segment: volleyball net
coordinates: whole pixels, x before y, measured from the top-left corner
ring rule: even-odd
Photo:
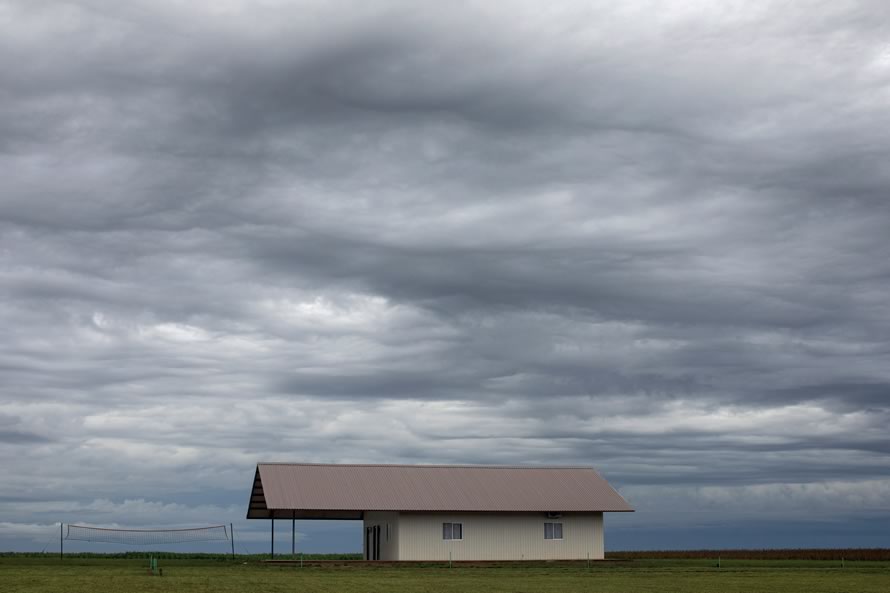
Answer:
[[[130,529],[104,528],[67,524],[64,537],[65,540],[138,546],[148,546],[218,541],[232,541],[232,534],[230,528],[225,525],[218,525],[205,527],[176,529]]]

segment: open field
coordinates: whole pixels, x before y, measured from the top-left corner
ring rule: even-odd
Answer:
[[[147,576],[146,561],[135,559],[59,558],[10,556],[0,558],[0,590],[4,593],[92,593],[96,591],[130,593],[155,592],[210,593],[272,592],[377,593],[391,592],[408,593],[475,593],[595,592],[600,593],[711,593],[887,593],[890,589],[890,561],[847,562],[843,569],[834,561],[725,560],[719,569],[709,559],[669,560],[654,559],[596,563],[588,570],[584,563],[568,565],[506,565],[494,567],[396,566],[341,565],[337,566],[270,566],[257,562],[187,559],[169,559],[161,561],[164,577]]]

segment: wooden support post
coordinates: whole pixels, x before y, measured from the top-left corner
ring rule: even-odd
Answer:
[[[274,533],[275,535],[274,526],[274,515],[271,519],[271,541],[270,558],[274,560]]]

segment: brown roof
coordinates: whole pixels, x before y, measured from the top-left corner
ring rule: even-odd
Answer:
[[[472,466],[438,465],[347,465],[284,463],[258,463],[247,518],[294,517],[360,518],[362,511],[399,511],[570,512],[633,511],[630,505],[591,467]]]

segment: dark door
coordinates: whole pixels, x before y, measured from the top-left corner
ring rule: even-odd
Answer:
[[[365,555],[365,560],[380,560],[380,549],[381,529],[379,525],[366,528]]]

